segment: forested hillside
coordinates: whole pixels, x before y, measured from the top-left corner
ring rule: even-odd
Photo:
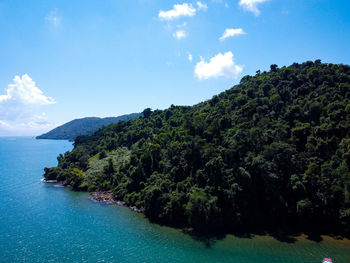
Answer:
[[[36,137],[38,139],[45,139],[66,140],[74,140],[77,136],[84,135],[90,135],[102,128],[111,124],[116,123],[120,121],[125,121],[139,117],[142,114],[138,113],[134,113],[115,117],[100,118],[96,117],[88,117],[80,119],[76,119],[62,125],[46,133]]]
[[[255,76],[245,76],[238,85],[206,101],[190,107],[172,106],[165,110],[144,110],[143,117],[111,125],[100,130],[91,136],[81,136],[76,139],[74,150],[58,157],[59,166],[45,169],[45,178],[62,180],[77,190],[111,190],[117,199],[144,209],[145,215],[152,220],[171,225],[191,227],[197,230],[223,230],[281,228],[285,226],[292,226],[300,230],[310,229],[345,232],[350,230],[350,67],[346,65],[324,64],[317,60],[280,68],[273,64],[269,72],[257,72]],[[100,166],[99,172],[92,173],[90,169],[95,169],[98,162]]]

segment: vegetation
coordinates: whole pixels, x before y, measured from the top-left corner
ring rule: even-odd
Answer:
[[[280,68],[272,64],[270,72],[259,72],[254,76],[245,76],[238,85],[206,101],[191,107],[173,106],[163,111],[146,109],[140,118],[111,125],[100,130],[91,136],[80,136],[76,140],[72,151],[58,157],[58,167],[45,169],[45,178],[65,181],[77,190],[110,189],[116,198],[143,208],[146,216],[152,220],[167,224],[193,228],[199,231],[250,229],[277,229],[283,226],[292,226],[299,230],[311,229],[344,233],[350,229],[350,67],[345,65],[324,64],[317,60]]]
[[[71,121],[56,128],[46,133],[36,137],[38,139],[45,139],[66,140],[74,140],[77,136],[84,135],[90,135],[102,128],[111,124],[117,123],[120,121],[126,121],[132,119],[137,118],[142,114],[138,113],[131,113],[133,114],[124,115],[116,117],[100,118],[94,117],[89,117],[80,119],[76,119]]]

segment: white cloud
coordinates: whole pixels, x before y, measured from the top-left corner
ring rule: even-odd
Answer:
[[[45,121],[32,121],[19,123],[7,121],[1,121],[0,119],[0,136],[33,136],[42,134],[51,130],[58,126],[57,124],[52,123]]]
[[[230,51],[223,54],[221,52],[215,56],[211,58],[209,62],[206,62],[201,56],[201,61],[196,64],[195,69],[195,75],[200,79],[205,79],[221,77],[233,78],[237,78],[239,74],[241,74],[243,70],[243,67],[235,64],[233,58],[234,54]]]
[[[181,39],[183,39],[187,37],[188,35],[186,31],[182,30],[180,30],[176,31],[174,34],[173,32],[173,37],[180,40]]]
[[[166,11],[160,10],[158,15],[159,19],[164,20],[172,20],[178,18],[188,16],[186,17],[191,17],[195,15],[196,11],[192,4],[186,3],[182,3],[184,4],[177,4],[173,5],[173,9]]]
[[[57,8],[55,9],[48,14],[45,18],[47,22],[51,23],[52,25],[56,27],[60,25],[61,23],[62,18],[58,15],[58,10]]]
[[[10,133],[10,135],[29,135],[29,133],[41,130],[46,130],[54,125],[47,121],[46,115],[40,111],[40,108],[44,106],[56,103],[53,98],[45,96],[42,91],[38,88],[33,80],[26,74],[21,77],[16,75],[13,80],[14,84],[9,84],[5,94],[0,96],[0,134],[4,135],[4,132]],[[18,134],[21,130],[22,134]]]
[[[260,14],[260,10],[257,7],[257,5],[268,1],[270,0],[240,0],[239,5],[240,6],[241,6],[246,10],[252,12],[257,16]]]
[[[192,54],[188,52],[188,58],[189,62],[192,62],[193,58]]]
[[[39,88],[37,88],[35,83],[27,74],[23,74],[22,78],[19,76],[15,76],[13,80],[15,84],[9,84],[5,95],[0,95],[0,103],[4,103],[8,101],[14,101],[18,102],[22,104],[31,105],[29,104],[36,105],[44,105],[56,103],[54,99],[46,96],[43,93]]]
[[[206,11],[208,8],[207,4],[203,3],[199,1],[197,1],[197,4],[196,2],[198,9],[198,10],[202,10]]]
[[[220,38],[220,41],[223,41],[227,38],[240,35],[246,34],[242,28],[236,28],[238,29],[231,28],[227,28],[223,34]]]
[[[229,4],[228,3],[223,1],[224,0],[211,0],[211,2],[218,4],[223,4],[225,8],[229,8]]]

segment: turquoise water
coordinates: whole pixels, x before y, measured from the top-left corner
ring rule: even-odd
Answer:
[[[0,262],[237,262],[241,263],[270,262],[294,263],[307,262],[322,262],[322,257],[332,257],[336,263],[350,262],[350,244],[349,240],[337,241],[328,237],[319,243],[310,241],[302,237],[293,243],[280,242],[273,238],[264,236],[259,236],[252,238],[241,238],[229,236],[221,240],[213,240],[209,245],[205,242],[199,241],[185,234],[178,230],[149,223],[143,216],[132,212],[127,208],[103,205],[90,201],[87,194],[73,192],[68,189],[55,187],[51,184],[45,184],[40,182],[43,172],[43,167],[55,165],[57,155],[71,149],[71,143],[64,141],[38,140],[30,138],[0,138]]]

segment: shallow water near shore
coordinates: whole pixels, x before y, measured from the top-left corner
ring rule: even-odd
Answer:
[[[67,141],[39,140],[24,138],[0,138],[0,262],[167,262],[234,262],[245,263],[268,262],[301,263],[322,262],[323,257],[331,257],[337,263],[350,262],[350,240],[336,240],[330,237],[324,237],[320,243],[309,240],[304,236],[298,237],[294,243],[282,242],[268,236],[256,236],[249,238],[242,238],[229,235],[219,240],[198,240],[176,229],[149,223],[141,214],[135,213],[124,207],[105,205],[91,201],[88,194],[75,192],[65,188],[55,187],[55,184],[46,184],[40,181],[44,167],[56,165],[56,155],[72,149],[72,144]]]

